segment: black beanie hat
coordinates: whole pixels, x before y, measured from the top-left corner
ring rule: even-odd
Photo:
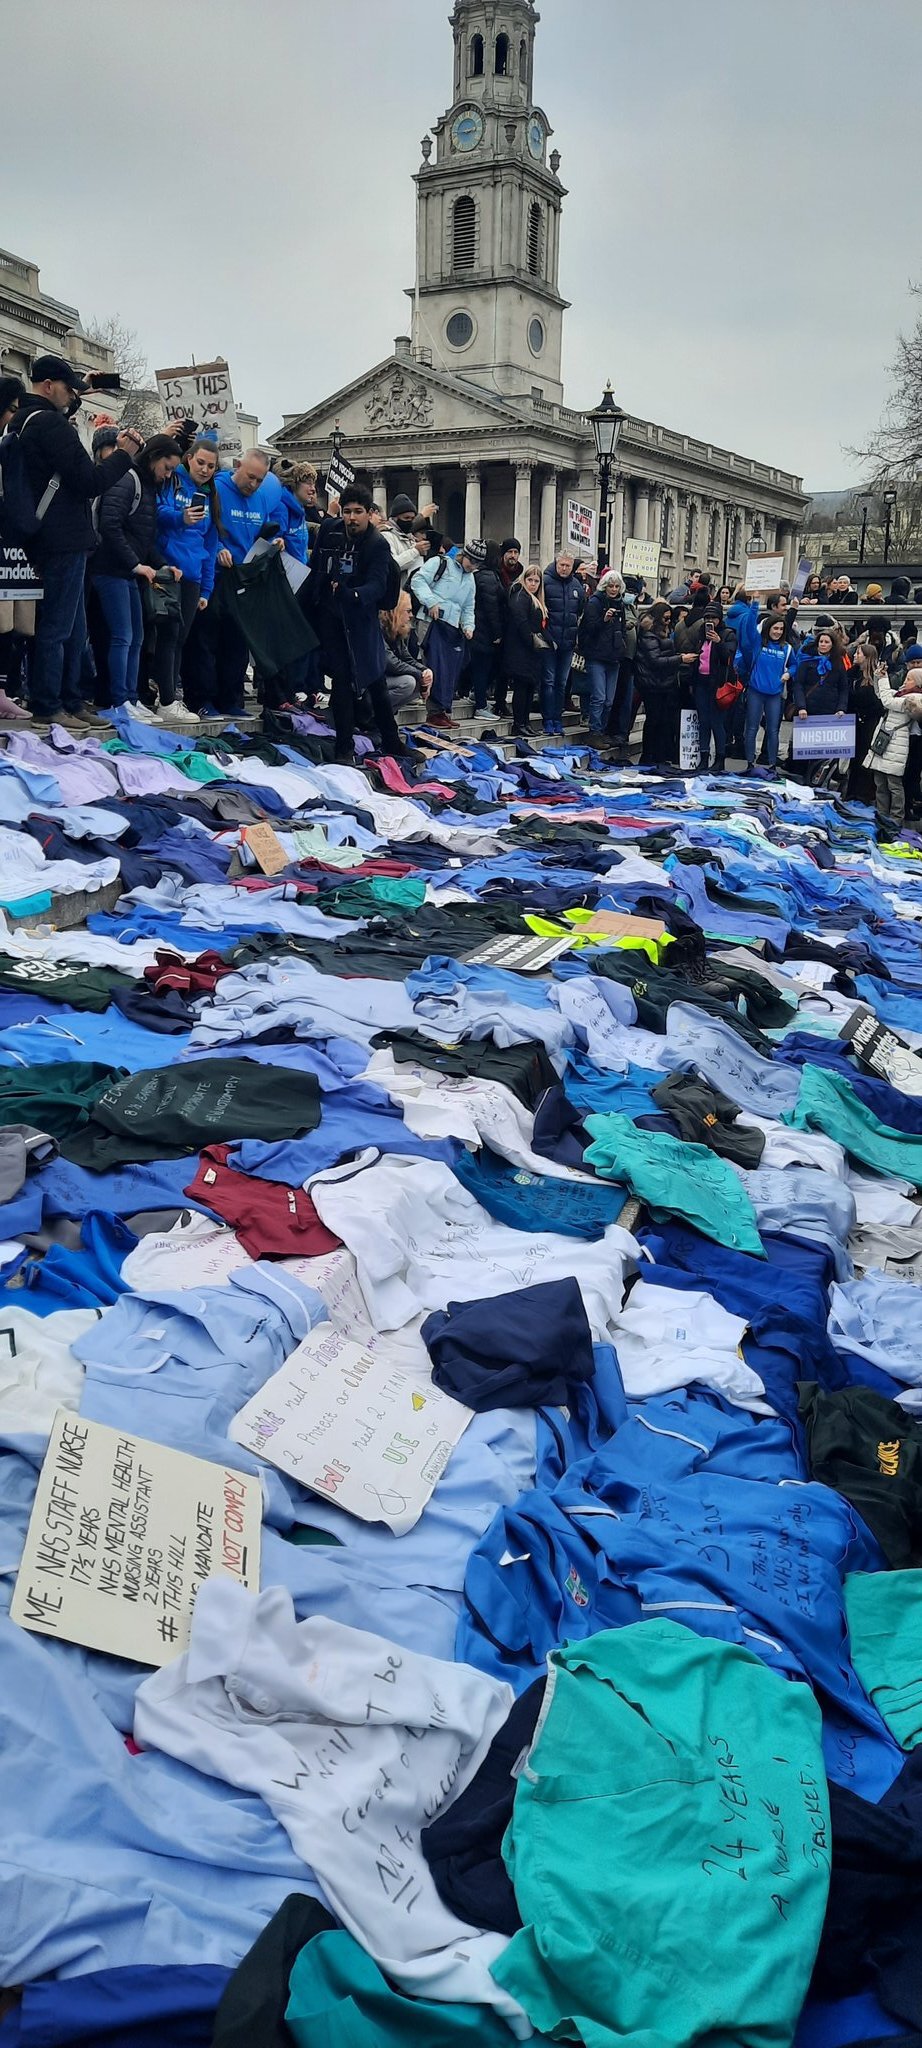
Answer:
[[[500,553],[502,557],[509,551],[515,550],[521,553],[521,544],[519,540],[513,537],[502,541],[500,547]]]
[[[404,494],[398,494],[393,500],[390,506],[390,514],[391,518],[408,514],[416,515],[417,507],[409,496]]]

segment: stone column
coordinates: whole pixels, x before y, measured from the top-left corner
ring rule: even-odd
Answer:
[[[514,533],[520,542],[523,567],[527,566],[531,553],[531,488],[533,465],[531,461],[515,461]]]
[[[650,485],[644,480],[638,479],[635,483],[633,526],[633,537],[644,541],[648,539],[650,494]]]
[[[418,472],[418,481],[417,488],[418,494],[417,501],[419,510],[432,503],[433,499],[432,473],[422,468]]]
[[[653,542],[659,543],[661,536],[661,527],[663,488],[662,484],[654,483],[649,486],[649,506],[647,539]]]
[[[556,550],[557,498],[557,471],[551,471],[543,480],[541,489],[539,554],[543,568],[554,561]]]
[[[724,562],[727,522],[729,515],[729,509],[725,503],[717,501],[715,508],[717,516],[716,529],[716,567],[715,571],[719,583],[724,580]]]
[[[387,491],[386,474],[383,469],[374,469],[372,477],[373,496],[375,504],[387,514]]]
[[[464,538],[472,540],[481,536],[482,520],[481,497],[481,480],[480,465],[475,463],[465,466],[465,527]]]
[[[624,541],[625,515],[625,479],[620,473],[616,476],[611,530],[611,548],[612,566],[620,572]]]

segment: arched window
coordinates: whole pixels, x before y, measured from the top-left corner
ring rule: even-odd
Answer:
[[[454,203],[452,226],[452,267],[454,271],[472,270],[475,262],[476,227],[476,211],[474,199],[469,195],[462,195]]]
[[[524,37],[520,40],[519,51],[519,76],[520,80],[525,81],[527,77],[527,67],[528,57],[527,42]]]
[[[718,537],[718,512],[716,507],[712,507],[709,515],[707,550],[709,557],[716,557]]]
[[[538,278],[542,272],[543,236],[543,216],[540,202],[534,201],[529,208],[527,239],[527,261],[529,273]]]
[[[673,508],[671,499],[667,493],[663,499],[661,522],[661,544],[663,548],[668,550],[671,546],[672,530],[672,514]]]
[[[509,69],[509,37],[503,33],[496,37],[494,53],[494,74],[498,76],[507,76]]]
[[[692,554],[695,548],[696,528],[696,508],[693,502],[690,502],[687,509],[685,527],[685,539],[684,546],[686,555]]]
[[[469,48],[469,76],[482,76],[484,71],[484,41],[482,35],[477,34],[472,37]]]
[[[732,524],[731,547],[731,557],[735,560],[739,560],[741,531],[740,530],[740,518],[738,514],[734,516]]]

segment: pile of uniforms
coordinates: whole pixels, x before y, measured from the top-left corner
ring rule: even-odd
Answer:
[[[795,783],[619,772],[566,746],[538,755],[421,732],[413,759],[339,766],[315,722],[290,715],[193,743],[118,714],[115,740],[12,734],[0,754],[0,1518],[4,1598],[0,1632],[0,2044],[215,2043],[217,2048],[433,2048],[523,2040],[819,2048],[922,2036],[922,842],[880,843],[872,812]],[[50,1433],[61,1410],[256,1479],[262,1505],[259,1589],[217,1572],[199,1585],[187,1648],[157,1668],[21,1626],[8,1612]],[[328,1338],[417,1381],[452,1417],[421,1510],[410,1514],[397,1475],[362,1514],[276,1464],[241,1424],[286,1362]]]

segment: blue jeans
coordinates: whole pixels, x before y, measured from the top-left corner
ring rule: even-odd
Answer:
[[[141,597],[136,579],[102,575],[95,578],[95,585],[109,634],[108,663],[111,699],[114,706],[136,701],[140,656],[144,633]]]
[[[778,742],[783,708],[783,692],[772,695],[766,695],[755,690],[750,683],[747,691],[745,721],[745,751],[747,763],[754,766],[758,732],[763,715],[765,719],[765,741],[764,758],[768,767],[777,767]]]
[[[612,705],[615,699],[620,671],[620,662],[610,665],[595,661],[586,661],[586,675],[588,690],[588,724],[591,731],[597,733],[605,730]]]
[[[558,723],[562,721],[567,684],[573,657],[573,648],[548,649],[543,656],[543,671],[541,691],[541,711],[545,724]]]
[[[715,748],[715,761],[724,761],[726,752],[726,732],[724,711],[717,702],[714,687],[707,678],[696,678],[694,685],[694,697],[699,726],[700,764],[702,772],[709,766],[710,740],[713,733]]]
[[[44,597],[37,607],[35,640],[30,695],[32,714],[39,719],[52,718],[63,709],[74,709],[82,700],[80,681],[86,630],[84,583],[87,560],[85,552],[49,555],[40,566]]]

